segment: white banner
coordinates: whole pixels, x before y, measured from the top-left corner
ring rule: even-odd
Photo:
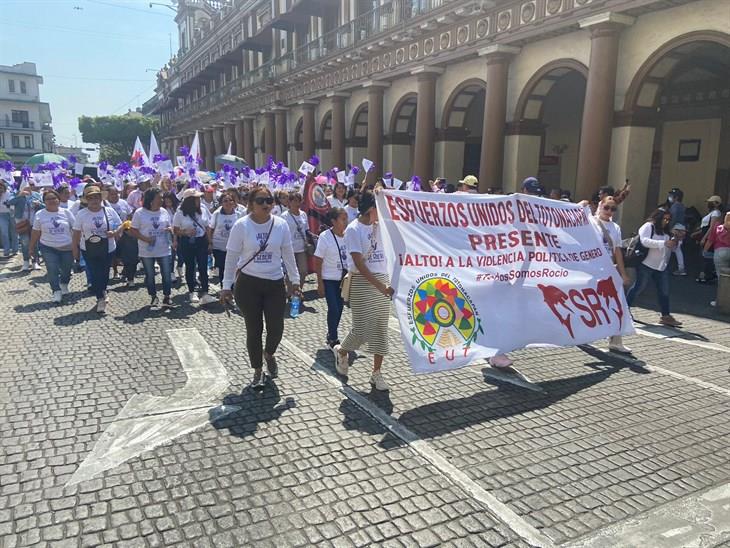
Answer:
[[[519,194],[508,196],[385,191],[378,193],[377,200],[389,272],[395,293],[394,302],[404,342],[414,373],[436,372],[462,367],[475,360],[530,346],[572,346],[619,334],[628,335],[634,332],[620,277],[601,238],[589,219],[589,211],[574,204]]]

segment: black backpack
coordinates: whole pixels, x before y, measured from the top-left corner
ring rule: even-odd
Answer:
[[[649,250],[641,242],[640,236],[637,234],[626,240],[624,240],[623,253],[624,265],[628,267],[637,267],[641,264],[648,254]],[[651,237],[654,237],[654,228],[652,225],[651,232]]]

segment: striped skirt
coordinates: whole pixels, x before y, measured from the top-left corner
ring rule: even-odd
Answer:
[[[388,328],[390,312],[391,300],[370,284],[364,276],[353,272],[350,293],[350,306],[352,314],[352,328],[342,343],[342,349],[352,351],[359,349],[363,344],[367,344],[367,352],[384,356],[388,354]],[[373,274],[376,278],[387,285],[390,283],[387,274]]]

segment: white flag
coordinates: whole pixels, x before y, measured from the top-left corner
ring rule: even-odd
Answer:
[[[135,143],[133,152],[131,158],[131,164],[136,167],[138,167],[142,165],[149,165],[149,159],[142,145],[139,137],[137,137]],[[140,163],[140,158],[144,163],[145,164]]]
[[[232,154],[232,143],[230,140],[229,143],[227,151],[227,155],[231,156]]]
[[[199,136],[197,130],[190,149],[190,154],[195,162],[200,158],[200,153]]]
[[[160,154],[160,150],[155,136],[152,130],[150,134],[149,156],[153,162],[155,157]]]
[[[374,163],[370,160],[366,158],[365,157],[362,161],[362,165],[364,169],[365,173],[367,173],[371,170],[374,165]]]

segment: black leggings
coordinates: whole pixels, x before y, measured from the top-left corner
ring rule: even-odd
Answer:
[[[237,305],[244,315],[247,334],[247,347],[251,367],[256,369],[263,368],[263,351],[272,356],[276,351],[283,335],[286,303],[286,291],[283,279],[271,280],[251,276],[241,273],[237,278],[235,285],[234,296]],[[265,347],[261,346],[264,324],[265,319],[267,332]]]

